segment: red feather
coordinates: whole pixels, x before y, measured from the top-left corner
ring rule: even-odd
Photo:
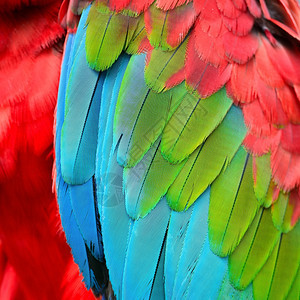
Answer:
[[[296,186],[300,186],[300,155],[292,153],[286,150],[280,145],[272,151],[271,156],[271,165],[273,173],[273,177],[275,181],[279,186],[285,190],[291,190]]]
[[[247,4],[249,11],[254,17],[259,18],[260,18],[262,13],[260,7],[258,5],[256,0],[245,0],[245,1]]]
[[[222,13],[226,17],[234,19],[240,16],[242,12],[233,4],[232,0],[216,0],[217,5],[219,9]]]
[[[0,61],[0,85],[1,93],[0,116],[0,209],[1,213],[0,224],[0,232],[1,250],[5,256],[5,265],[3,269],[3,256],[1,251],[0,273],[0,299],[7,299],[94,299],[93,293],[86,291],[77,267],[73,261],[72,257],[61,228],[57,205],[52,189],[52,165],[53,117],[58,85],[61,55],[58,43],[65,32],[57,22],[57,17],[60,1],[51,1],[51,4],[37,7],[22,7],[22,10],[1,14],[0,29],[4,42],[1,46]],[[27,4],[37,4],[37,1],[26,1]],[[19,1],[15,1],[12,5],[18,6]],[[45,0],[38,3],[45,4]]]
[[[198,54],[200,58],[206,62],[208,62],[217,67],[224,62],[225,58],[225,53],[223,45],[223,41],[221,37],[222,33],[226,32],[226,29],[223,25],[222,32],[218,37],[213,36],[203,31],[201,26],[201,22],[197,20],[195,24],[195,30],[194,28],[195,36],[195,47]]]
[[[253,60],[250,60],[247,64],[241,65],[234,63],[232,69],[232,73],[229,83],[228,81],[227,89],[229,88],[231,92],[235,99],[242,103],[249,103],[253,101],[253,100],[257,98],[257,93],[255,79],[255,70]]]
[[[209,96],[220,89],[229,80],[231,73],[231,65],[225,63],[221,66],[215,67],[207,63],[200,59],[195,49],[195,36],[192,34],[189,40],[187,48],[187,57],[185,65],[186,81],[189,86],[198,91],[201,97],[205,98]]]
[[[174,8],[182,5],[185,4],[192,2],[192,0],[157,0],[156,2],[156,6],[161,9],[166,10],[174,9]]]
[[[300,49],[295,48],[293,52],[281,46],[278,42],[276,46],[272,46],[266,39],[262,39],[268,55],[273,64],[282,77],[286,80],[287,83],[292,84],[300,84],[300,67],[299,69],[300,61]]]
[[[258,46],[258,44],[257,37],[251,34],[250,34],[246,36],[237,36],[230,32],[224,33],[223,40],[225,52],[228,58],[231,60],[240,64],[243,64],[250,60],[255,54],[257,50]]]
[[[233,19],[224,16],[223,18],[224,24],[227,28],[230,31],[235,35],[242,36],[247,35],[251,30],[253,26],[254,22],[254,18],[247,12],[248,13],[243,13],[238,16],[237,18]]]

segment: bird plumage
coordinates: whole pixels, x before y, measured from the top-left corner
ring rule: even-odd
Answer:
[[[299,222],[299,125],[299,5],[294,1],[237,1],[225,0],[203,1],[150,0],[134,1],[124,0],[106,1],[98,0],[83,11],[74,40],[68,39],[66,49],[72,47],[64,61],[71,72],[63,80],[59,91],[68,91],[58,99],[58,115],[61,119],[56,129],[57,183],[58,196],[64,185],[66,198],[79,191],[67,213],[75,216],[83,211],[80,207],[88,201],[86,216],[96,214],[97,230],[89,228],[89,234],[102,235],[98,245],[104,252],[100,265],[107,264],[109,278],[116,297],[120,299],[221,299],[231,296],[237,299],[292,299],[299,296],[300,231]],[[80,232],[89,252],[96,256],[86,238],[86,228]],[[80,191],[88,183],[94,192],[82,196]],[[94,105],[94,96],[99,93],[98,105]],[[84,226],[82,221],[77,220],[77,230]],[[64,206],[64,197],[59,197],[60,207]],[[95,272],[88,259],[84,259],[90,266],[91,274]],[[109,282],[105,277],[103,288]],[[65,228],[71,225],[63,221]]]

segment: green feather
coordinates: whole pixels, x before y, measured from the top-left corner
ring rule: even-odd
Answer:
[[[185,55],[187,44],[188,39],[187,39],[179,45],[175,50],[169,51],[164,51],[160,49],[152,49],[150,60],[149,58],[145,70],[145,80],[148,86],[155,90],[155,91],[160,92],[166,89],[166,83],[171,76],[176,73],[184,67]]]
[[[191,206],[198,197],[204,192],[208,185],[212,183],[222,170],[224,170],[235,154],[242,142],[246,133],[246,129],[243,120],[243,116],[241,110],[234,106],[232,107],[223,121],[211,135],[207,139],[204,144],[197,149],[189,158],[187,162],[167,193],[167,200],[172,209],[180,211],[186,209]],[[188,141],[186,141],[186,146],[188,146]]]
[[[134,18],[111,12],[109,13],[105,13],[97,9],[97,5],[95,1],[90,10],[87,20],[86,49],[86,54],[90,67],[98,71],[101,70],[105,70],[111,66],[119,56],[123,49],[127,47],[134,33],[140,18]]]
[[[281,191],[279,195],[278,199],[272,206],[272,216],[273,222],[276,228],[281,231],[285,233],[289,232],[293,227],[291,223],[292,215],[293,217],[294,206],[289,203],[289,194],[285,193]]]
[[[275,203],[278,197],[276,193],[277,188],[278,189],[273,180],[271,180],[268,188],[267,193],[261,202],[261,203],[264,207],[268,208],[273,204],[271,203]]]
[[[150,28],[146,27],[149,40],[152,46],[156,48],[160,47],[161,49],[166,51],[171,50],[173,50],[171,46],[167,44],[166,40],[167,40],[168,33],[166,23],[167,25],[168,16],[169,12],[158,9],[155,5],[151,5],[147,11],[147,16],[144,16],[150,18],[150,22],[149,23],[151,24]]]
[[[241,242],[230,256],[229,259],[229,265],[230,279],[236,288],[243,289],[247,287],[253,280],[265,263],[270,255],[280,236],[280,232],[273,226],[270,209],[265,209],[261,208],[256,215],[256,216],[246,233]]]
[[[270,153],[265,155],[255,157],[254,162],[256,168],[256,172],[254,181],[254,188],[255,194],[257,198],[260,202],[261,205],[267,194],[271,179],[272,174],[270,160]]]
[[[151,146],[157,139],[160,135],[168,119],[169,111],[173,111],[172,103],[176,104],[172,99],[170,91],[158,94],[147,87],[143,77],[137,75],[143,72],[144,64],[144,56],[132,56],[125,73],[120,90],[115,114],[114,127],[114,139],[116,144],[122,135],[118,150],[118,162],[124,166],[128,167],[132,167],[138,163]]]
[[[281,237],[268,260],[253,282],[254,292],[255,299],[285,299],[289,292],[296,277],[300,261],[300,223],[299,221],[293,230],[286,234],[282,234]]]
[[[209,229],[210,247],[215,254],[222,256],[226,256],[234,250],[241,240],[253,219],[259,206],[253,190],[252,163],[252,157],[241,146],[228,168],[216,179],[211,188],[211,195],[209,211]]]
[[[132,168],[124,168],[124,186],[127,212],[131,218],[136,219],[146,216],[166,193],[170,185],[174,180],[181,169],[184,163],[172,165],[163,158],[161,154],[160,141],[157,141],[136,166]]]
[[[289,292],[287,299],[287,300],[291,300],[300,299],[300,266],[299,266],[297,274],[293,283],[292,287]]]
[[[184,159],[192,153],[211,133],[220,123],[223,119],[231,106],[232,102],[226,95],[225,87],[208,98],[204,99],[198,99],[189,94],[185,97],[165,128],[162,139],[162,147],[163,155],[174,164]],[[233,128],[234,131],[240,128]],[[244,128],[243,124],[240,125]]]
[[[147,36],[145,27],[144,18],[142,17],[140,18],[139,18],[137,26],[135,31],[126,49],[126,53],[133,55],[133,54],[137,54],[143,52],[143,42],[147,40]]]

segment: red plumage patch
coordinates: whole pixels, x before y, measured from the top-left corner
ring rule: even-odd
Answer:
[[[220,89],[229,80],[231,73],[231,65],[226,64],[226,63],[218,67],[214,67],[214,66],[207,63],[200,59],[195,49],[195,36],[192,34],[188,43],[187,56],[185,67],[186,80],[187,84],[195,90],[197,90],[201,97],[205,98],[209,96]]]
[[[292,153],[286,150],[279,144],[278,147],[272,151],[271,156],[271,164],[274,181],[282,188],[285,190],[291,190],[296,186],[300,186],[300,154]]]
[[[3,268],[3,257],[0,257],[0,299],[6,299],[94,299],[92,293],[86,290],[79,275],[78,267],[74,264],[69,248],[62,233],[57,206],[52,190],[52,166],[53,116],[58,84],[61,57],[61,53],[55,49],[59,48],[58,41],[62,38],[64,31],[57,22],[57,17],[60,1],[51,1],[51,3],[41,7],[22,7],[22,10],[1,14],[0,23],[1,40],[0,49],[0,88],[1,92],[0,115],[0,208],[1,212],[0,225],[0,233],[1,249],[5,254],[5,268]],[[45,1],[22,1],[26,4],[45,4]],[[21,1],[10,1],[10,8],[19,6]],[[8,8],[0,1],[1,8]]]
[[[64,31],[56,21],[57,19],[57,14],[59,7],[59,2],[55,2],[43,7],[29,7],[13,13],[8,13],[1,16],[0,21],[1,35],[2,35],[1,39],[5,45],[0,53],[0,69],[6,66],[14,63],[21,58],[29,55],[34,56],[43,49],[48,48],[62,38]]]
[[[161,9],[166,10],[175,9],[173,8],[178,7],[184,4],[187,4],[193,1],[191,0],[157,0],[156,2],[156,6]]]
[[[223,41],[224,49],[226,54],[229,59],[240,64],[243,64],[250,60],[255,54],[256,50],[257,52],[258,44],[257,37],[251,34],[250,34],[246,36],[239,36],[235,35],[230,32],[228,32],[223,35]]]

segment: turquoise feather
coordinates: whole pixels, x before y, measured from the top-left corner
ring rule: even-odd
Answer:
[[[93,125],[98,124],[102,87],[104,76],[90,69],[87,64],[85,56],[85,47],[83,41],[81,41],[71,70],[66,97],[65,118],[62,130],[61,146],[62,150],[61,156],[62,174],[65,181],[72,184],[82,184],[89,180],[95,172],[95,160],[98,128]]]

